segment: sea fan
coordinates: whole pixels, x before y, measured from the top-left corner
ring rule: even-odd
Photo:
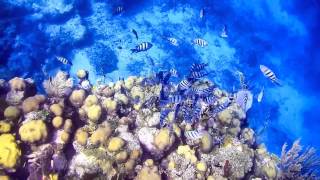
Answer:
[[[313,148],[308,147],[305,151],[301,151],[304,149],[299,145],[300,141],[299,139],[293,143],[292,148],[287,151],[286,152],[287,144],[283,144],[281,155],[280,162],[278,165],[281,172],[280,177],[280,179],[295,179],[300,180],[311,179],[315,179],[316,175],[319,174],[320,166],[320,160],[319,156],[316,155],[316,150]]]
[[[54,78],[49,78],[49,80],[45,80],[43,83],[43,85],[47,94],[52,97],[56,97],[61,98],[69,94],[70,93],[73,86],[73,79],[69,77],[67,73],[60,71],[59,71]]]

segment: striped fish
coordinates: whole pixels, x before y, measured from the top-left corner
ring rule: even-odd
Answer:
[[[193,110],[192,119],[193,122],[197,122],[199,120],[202,113],[202,109],[200,105],[198,103]]]
[[[184,99],[181,95],[171,95],[173,96],[169,96],[168,99],[162,100],[160,102],[160,106],[164,106],[168,104],[177,104],[181,103]]]
[[[210,104],[210,105],[214,103],[217,99],[215,96],[208,96],[203,99],[203,100],[206,104]]]
[[[214,117],[220,112],[224,110],[230,105],[231,101],[226,101],[226,102],[220,105],[213,109],[212,114],[213,118]]]
[[[190,112],[191,110],[188,106],[184,105],[180,107],[180,111],[183,117],[183,121],[187,122],[185,123],[190,123],[191,125],[192,121],[192,117]]]
[[[215,86],[208,86],[210,87],[201,90],[200,92],[200,96],[204,96],[205,97],[213,93],[213,92],[215,88]]]
[[[179,95],[172,95],[174,96],[170,96],[168,99],[169,103],[176,103],[176,104],[180,103],[184,100],[183,96]]]
[[[60,56],[56,56],[56,59],[62,63],[66,65],[68,65],[66,64],[72,65],[72,64],[69,60],[65,58]]]
[[[197,38],[193,40],[193,44],[195,44],[201,47],[204,47],[208,45],[208,42],[206,40],[199,38]]]
[[[118,15],[124,12],[124,7],[122,6],[118,6],[114,8],[113,11],[113,15]]]
[[[201,63],[197,64],[199,63],[196,63],[192,64],[192,65],[190,69],[190,71],[193,71],[191,72],[196,71],[200,71],[204,69],[204,68],[208,66],[208,63]]]
[[[185,79],[181,81],[178,85],[178,89],[181,90],[185,90],[191,87],[192,85],[192,84],[189,80]]]
[[[192,71],[189,77],[193,79],[198,79],[203,78],[203,77],[208,75],[210,73],[208,72],[203,72],[199,71],[201,72],[195,71],[193,73]]]
[[[264,76],[271,80],[272,82],[278,85],[282,85],[281,84],[279,80],[271,69],[263,65],[260,65],[260,69]]]
[[[171,45],[175,46],[179,46],[178,40],[177,39],[172,37],[168,37],[167,39]]]
[[[185,131],[184,135],[187,139],[192,140],[194,140],[202,138],[204,134],[204,131],[193,130],[191,131]]]
[[[165,110],[161,110],[160,115],[160,127],[164,127],[164,126],[166,123],[166,119],[170,111],[169,109],[163,109]]]
[[[142,42],[142,43],[138,45],[133,49],[131,49],[132,54],[133,53],[136,53],[149,50],[153,45],[151,43],[147,42]]]

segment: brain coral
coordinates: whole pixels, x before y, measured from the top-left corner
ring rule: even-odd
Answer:
[[[30,120],[22,125],[19,129],[19,134],[21,138],[22,141],[30,143],[34,143],[39,141],[43,141],[46,139],[47,135],[47,129],[46,125],[43,120]]]

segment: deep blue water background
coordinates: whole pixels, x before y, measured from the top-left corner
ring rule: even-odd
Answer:
[[[176,68],[181,75],[186,74],[190,65],[195,62],[208,62],[211,69],[216,71],[216,76],[211,75],[210,78],[229,91],[238,86],[238,80],[234,72],[238,70],[244,73],[254,94],[258,93],[261,88],[265,86],[265,95],[261,104],[255,102],[248,116],[250,126],[257,130],[261,129],[270,113],[269,124],[264,132],[260,134],[259,139],[267,144],[269,150],[276,153],[280,153],[281,145],[285,142],[291,142],[297,138],[301,138],[303,144],[310,145],[320,148],[320,128],[318,114],[320,110],[318,103],[320,96],[320,34],[320,2],[316,0],[297,0],[287,1],[273,0],[265,1],[261,0],[191,1],[183,0],[161,1],[133,1],[129,0],[117,1],[87,0],[55,0],[41,1],[21,0],[17,1],[9,0],[2,0],[0,6],[0,78],[10,79],[15,76],[33,77],[41,88],[41,82],[60,69],[68,71],[73,77],[77,69],[84,68],[89,70],[92,84],[105,73],[110,80],[133,75],[146,75],[161,69]],[[275,86],[262,75],[259,69],[260,64],[266,65],[276,72],[283,83],[282,87]],[[144,41],[153,42],[154,47],[146,52],[131,55],[129,49]],[[189,42],[198,37],[206,39],[209,43],[209,47],[203,48],[195,47]],[[169,36],[176,37],[181,42],[179,47],[173,47],[164,40],[161,36]],[[54,55],[61,55],[73,62],[74,66],[66,66],[55,60]],[[124,5],[125,11],[121,16],[112,16],[112,9],[119,5]],[[228,39],[220,39],[219,34],[221,29],[224,24],[228,25],[229,35]],[[202,7],[206,8],[204,19],[200,21],[199,12]],[[133,27],[140,36],[137,42],[131,31]]]

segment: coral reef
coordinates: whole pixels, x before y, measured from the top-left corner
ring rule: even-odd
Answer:
[[[256,142],[256,135],[253,129],[247,127],[245,103],[240,104],[233,94],[224,91],[209,81],[203,79],[199,73],[191,72],[187,79],[182,80],[177,86],[170,82],[171,71],[162,71],[148,77],[136,77],[132,76],[127,79],[107,84],[100,84],[87,88],[81,87],[81,82],[88,79],[89,74],[84,70],[79,70],[78,75],[77,86],[73,86],[73,82],[64,72],[60,72],[52,79],[47,80],[43,83],[48,96],[35,94],[26,96],[24,92],[22,98],[15,106],[10,103],[4,103],[1,113],[4,119],[0,121],[0,168],[10,175],[14,175],[15,170],[19,171],[21,164],[26,164],[30,179],[126,179],[205,179],[311,179],[318,173],[319,160],[313,149],[308,149],[302,154],[298,141],[294,143],[293,148],[286,153],[286,146],[283,147],[283,152],[280,158],[268,152],[264,146]],[[23,86],[24,79],[16,78],[11,81],[12,90],[4,91],[0,98],[12,102],[7,98],[9,93],[19,91],[27,91],[30,86]],[[200,69],[206,65],[196,64],[191,67]],[[26,154],[27,160],[20,157]]]

